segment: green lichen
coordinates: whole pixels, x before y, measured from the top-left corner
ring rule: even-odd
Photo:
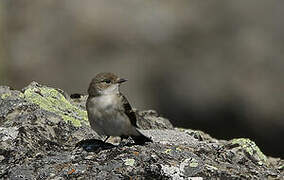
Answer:
[[[5,99],[10,98],[14,99],[19,98],[24,98],[24,97],[23,93],[17,91],[17,93],[16,91],[14,96],[11,92],[9,92],[1,94],[1,99]]]
[[[198,162],[192,162],[188,165],[192,168],[198,167],[199,163],[198,165]]]
[[[190,160],[189,167],[194,168],[198,167],[199,163],[198,162],[195,158],[193,158]]]
[[[177,152],[178,151],[182,151],[182,149],[178,147],[176,147]]]
[[[207,169],[217,171],[219,169],[217,167],[207,164],[205,164],[205,166]]]
[[[249,139],[245,138],[240,138],[236,139],[232,139],[231,142],[233,144],[237,144],[251,156],[258,160],[258,164],[261,165],[267,161],[267,157],[263,154],[259,148],[255,143]]]
[[[20,98],[24,98],[25,97],[23,93],[19,93],[18,95]]]
[[[166,149],[164,152],[164,153],[169,154],[172,152],[172,149]]]
[[[128,166],[133,166],[135,162],[135,160],[133,159],[126,159],[125,161],[124,159],[124,164]]]
[[[8,93],[4,93],[1,95],[1,99],[5,99],[10,96],[11,96],[11,93],[9,91]]]
[[[284,165],[281,165],[276,168],[279,170],[283,170],[284,169]]]
[[[34,103],[40,106],[42,109],[55,113],[60,116],[66,121],[70,121],[74,126],[81,126],[82,122],[88,125],[87,115],[86,111],[82,110],[74,105],[73,105],[59,92],[55,89],[47,87],[31,87],[27,89],[26,89],[24,93],[25,97],[26,100],[30,102]]]

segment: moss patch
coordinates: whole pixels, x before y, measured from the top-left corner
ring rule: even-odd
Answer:
[[[73,105],[59,92],[55,89],[47,87],[35,87],[31,86],[25,90],[24,94],[27,101],[34,103],[40,106],[42,109],[55,113],[60,116],[66,121],[70,121],[74,126],[81,126],[82,122],[88,125],[87,112]]]

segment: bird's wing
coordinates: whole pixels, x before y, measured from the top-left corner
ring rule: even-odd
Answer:
[[[123,108],[124,113],[127,115],[130,120],[132,125],[136,127],[137,127],[137,122],[136,115],[128,101],[124,95],[120,93],[121,98],[122,102]]]

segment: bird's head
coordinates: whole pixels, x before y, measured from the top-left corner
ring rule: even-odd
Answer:
[[[128,80],[121,78],[112,73],[108,73],[104,72],[96,75],[92,80],[89,86],[88,91],[89,96],[94,96],[110,94],[118,94],[119,92],[119,85],[124,82]]]

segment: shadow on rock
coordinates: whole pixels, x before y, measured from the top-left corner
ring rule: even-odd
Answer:
[[[105,150],[110,149],[116,147],[116,146],[110,143],[105,142],[101,140],[93,139],[86,139],[81,141],[76,144],[76,147],[80,147],[84,149],[85,151],[90,152],[98,152],[102,150]]]

